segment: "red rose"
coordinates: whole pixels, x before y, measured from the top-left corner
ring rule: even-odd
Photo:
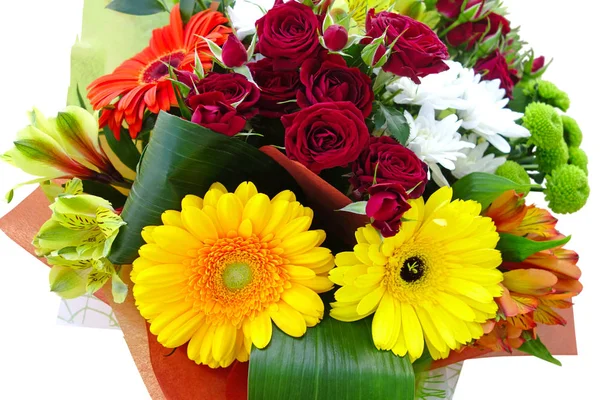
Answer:
[[[371,85],[371,79],[357,68],[348,68],[342,56],[330,56],[327,60],[321,63],[318,59],[307,60],[302,65],[300,72],[300,80],[304,86],[297,94],[298,105],[303,108],[317,103],[343,101],[350,101],[360,109],[365,119],[371,113],[374,95]]]
[[[238,114],[235,108],[228,104],[225,95],[221,92],[208,92],[202,94],[196,95],[189,99],[190,107],[194,110],[192,116],[191,121],[214,131],[228,136],[232,136],[238,133],[244,128],[246,121],[243,117]]]
[[[535,58],[533,62],[531,73],[535,73],[544,67],[545,63],[545,58],[544,56],[540,56],[536,58]]]
[[[340,51],[345,47],[348,42],[348,33],[346,29],[342,26],[338,25],[330,25],[325,31],[323,35],[324,42],[327,48],[332,51]]]
[[[396,40],[389,58],[383,67],[384,71],[411,78],[416,83],[420,83],[419,77],[423,77],[430,74],[444,71],[449,68],[443,61],[449,57],[447,49],[434,32],[426,25],[409,17],[385,11],[375,14],[375,9],[370,9],[367,16],[366,25],[368,39],[364,39],[363,43],[370,43],[375,38],[379,37],[386,31],[385,44],[390,45]]]
[[[369,132],[366,126],[361,112],[352,102],[330,102],[328,103],[320,103],[303,109],[296,113],[283,116],[281,120],[285,128],[285,144],[286,152],[289,158],[298,161],[317,174],[322,170],[346,165],[356,159],[369,140]]]
[[[321,48],[318,36],[319,22],[311,8],[295,1],[290,1],[286,3],[277,5],[267,12],[256,24],[258,39],[257,48],[262,55],[273,59],[275,69],[292,69],[299,68],[304,61],[314,56]]]
[[[483,80],[489,80],[500,79],[500,85],[506,92],[507,97],[512,98],[512,93],[515,83],[518,79],[515,71],[510,70],[504,55],[497,50],[487,57],[479,60],[474,67],[475,72],[481,74]]]
[[[361,153],[359,157],[352,165],[353,175],[350,181],[354,188],[356,197],[360,197],[373,185],[374,179],[378,184],[391,183],[402,185],[406,191],[413,189],[409,195],[410,199],[421,197],[426,187],[428,166],[418,158],[416,154],[390,137],[383,136],[381,137],[371,137],[368,146]],[[373,177],[376,170],[377,176]]]
[[[188,104],[193,101],[194,96],[205,93],[216,92],[222,92],[225,98],[224,102],[229,105],[233,105],[237,104],[236,108],[239,113],[248,118],[254,116],[258,110],[253,106],[258,102],[260,95],[260,90],[242,74],[234,73],[226,74],[210,73],[203,79],[194,81],[193,85],[189,85],[192,89],[188,98]]]
[[[298,107],[295,101],[297,92],[301,86],[299,72],[298,70],[282,70],[274,71],[273,66],[273,60],[265,58],[253,63],[248,64],[254,80],[260,88],[260,97],[257,105],[260,115],[270,118],[278,118],[283,115],[295,111]]]
[[[448,32],[447,37],[448,43],[452,46],[456,47],[466,43],[466,49],[470,50],[482,39],[492,36],[501,30],[503,36],[507,35],[510,31],[510,22],[505,18],[499,14],[491,13],[484,19],[474,22],[468,22],[460,25]]]
[[[229,35],[226,41],[222,47],[222,60],[225,65],[230,68],[240,67],[245,64],[248,60],[247,52],[242,42],[238,39],[236,35]]]
[[[366,212],[367,216],[373,219],[372,225],[381,232],[383,237],[391,237],[398,233],[401,223],[401,219],[405,212],[412,208],[407,201],[408,197],[403,186],[399,184],[391,183],[382,183],[370,187],[369,190],[370,197],[366,206]]]
[[[438,11],[448,19],[456,19],[461,12],[461,8],[464,0],[438,0],[436,6]],[[483,0],[469,0],[465,7],[465,11],[478,4],[484,5],[485,1]]]

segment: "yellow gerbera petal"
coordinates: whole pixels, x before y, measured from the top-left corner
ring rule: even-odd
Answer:
[[[201,209],[203,206],[203,199],[197,196],[193,195],[186,195],[183,199],[181,203],[182,209],[188,207],[193,207]]]
[[[182,213],[182,221],[184,228],[200,241],[211,240],[216,240],[219,236],[216,228],[211,218],[203,211],[195,207],[184,207]]]
[[[168,225],[175,226],[183,228],[183,226],[181,220],[181,214],[179,211],[171,210],[167,210],[161,215],[161,219],[164,225]]]
[[[403,319],[398,317],[401,313],[401,311],[396,309],[397,307],[394,298],[389,294],[384,294],[374,316],[372,324],[372,335],[375,346],[379,349],[388,350],[392,348],[396,342],[401,330]]]
[[[257,315],[250,323],[249,329],[252,342],[257,348],[261,349],[267,346],[271,340],[272,334],[272,320],[267,311],[263,311]]]
[[[293,337],[300,337],[306,332],[307,326],[300,312],[297,311],[286,303],[282,301],[277,304],[277,310],[270,309],[269,314],[276,325],[285,333]]]
[[[153,231],[152,235],[159,247],[170,252],[183,256],[187,256],[191,250],[196,250],[201,246],[201,242],[187,231],[181,228],[173,226],[168,226],[157,226]]]

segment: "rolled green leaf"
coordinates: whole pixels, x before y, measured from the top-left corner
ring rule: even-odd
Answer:
[[[252,181],[261,192],[272,195],[286,189],[294,191],[297,195],[301,194],[300,189],[285,169],[259,150],[240,139],[226,136],[161,111],[156,123],[153,134],[138,166],[138,173],[122,213],[122,217],[128,224],[122,228],[112,248],[110,259],[114,264],[129,264],[138,256],[138,250],[143,243],[140,232],[144,226],[160,224],[161,214],[167,210],[179,210],[181,199],[188,194],[203,196],[213,182],[220,182],[232,191],[242,181]]]
[[[460,179],[452,185],[454,199],[470,200],[474,200],[480,203],[483,209],[487,208],[493,201],[503,193],[509,190],[515,190],[528,189],[530,185],[519,184],[505,178],[491,174],[478,172],[474,172]]]
[[[399,357],[388,351],[380,351],[375,348],[371,335],[371,317],[352,323],[341,322],[326,316],[323,321],[313,328],[309,328],[303,338],[292,338],[274,327],[270,344],[263,350],[253,348],[250,359],[248,400],[284,399],[289,400],[312,399],[319,400],[342,399],[362,400],[383,399],[413,400],[415,395],[415,378],[413,368],[408,357]]]

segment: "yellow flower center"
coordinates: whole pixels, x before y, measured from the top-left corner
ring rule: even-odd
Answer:
[[[289,286],[287,275],[282,267],[285,260],[274,252],[272,242],[263,241],[254,235],[248,238],[239,237],[218,239],[212,244],[205,244],[198,252],[198,257],[192,262],[188,284],[188,292],[194,303],[194,309],[206,314],[207,321],[216,323],[227,320],[238,326],[245,318],[251,318],[278,301],[285,287]]]
[[[243,263],[239,263],[235,262],[226,266],[223,272],[223,281],[226,287],[231,290],[238,290],[243,288],[251,282],[252,278],[252,270],[247,264]]]
[[[424,243],[420,243],[413,241],[409,241],[396,250],[389,259],[386,267],[385,284],[389,290],[399,301],[412,304],[417,304],[424,301],[429,301],[435,299],[435,288],[441,284],[446,275],[444,264],[445,264],[443,254],[437,249]]]

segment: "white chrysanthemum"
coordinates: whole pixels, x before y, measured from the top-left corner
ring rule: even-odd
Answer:
[[[459,117],[463,120],[462,128],[472,131],[488,141],[499,150],[505,153],[510,153],[510,145],[504,137],[514,138],[529,137],[530,133],[527,129],[514,122],[521,118],[523,114],[515,112],[506,107],[509,99],[505,97],[505,90],[500,88],[500,81],[496,79],[491,81],[479,81],[480,76],[476,75],[473,82],[475,84],[470,85],[465,92],[464,98],[469,103],[469,107],[465,109],[457,111]]]
[[[232,25],[236,32],[237,37],[242,40],[246,37],[254,34],[256,21],[262,17],[266,12],[272,8],[274,4],[274,0],[237,0],[233,8],[231,7],[227,7],[227,13],[230,19]]]
[[[473,69],[463,67],[459,62],[447,61],[449,70],[436,74],[431,74],[421,79],[421,84],[416,84],[408,78],[399,78],[386,87],[389,92],[396,93],[394,101],[399,104],[407,104],[424,106],[428,105],[437,110],[456,109],[458,116],[462,121],[462,129],[470,130],[482,137],[499,150],[506,153],[510,152],[510,145],[504,137],[514,138],[531,136],[527,129],[515,123],[523,114],[511,111],[507,106],[509,99],[505,97],[505,90],[500,88],[500,80],[482,81],[480,75],[476,74]]]
[[[452,61],[445,61],[450,69],[436,74],[431,74],[422,78],[420,84],[414,83],[410,78],[404,77],[399,78],[387,86],[387,90],[392,93],[400,92],[394,97],[394,101],[398,104],[429,105],[438,110],[444,110],[449,108],[460,109],[468,108],[469,104],[463,98],[466,86],[473,80],[461,78],[461,73],[463,68],[460,63]]]
[[[435,111],[431,105],[424,105],[415,120],[409,112],[404,113],[410,128],[410,134],[407,143],[407,147],[413,151],[422,160],[429,166],[433,180],[440,186],[450,186],[442,173],[439,165],[449,170],[454,170],[456,159],[467,157],[461,150],[468,148],[476,147],[473,143],[461,141],[461,135],[457,132],[461,124],[456,115],[452,114],[438,122],[435,117]]]
[[[489,146],[488,142],[479,140],[478,136],[475,134],[470,134],[462,139],[477,145],[473,148],[465,149],[461,150],[467,157],[459,158],[455,163],[455,168],[452,172],[453,176],[459,179],[474,172],[483,172],[492,174],[496,172],[497,168],[506,162],[506,157],[495,157],[494,154],[483,155]]]

